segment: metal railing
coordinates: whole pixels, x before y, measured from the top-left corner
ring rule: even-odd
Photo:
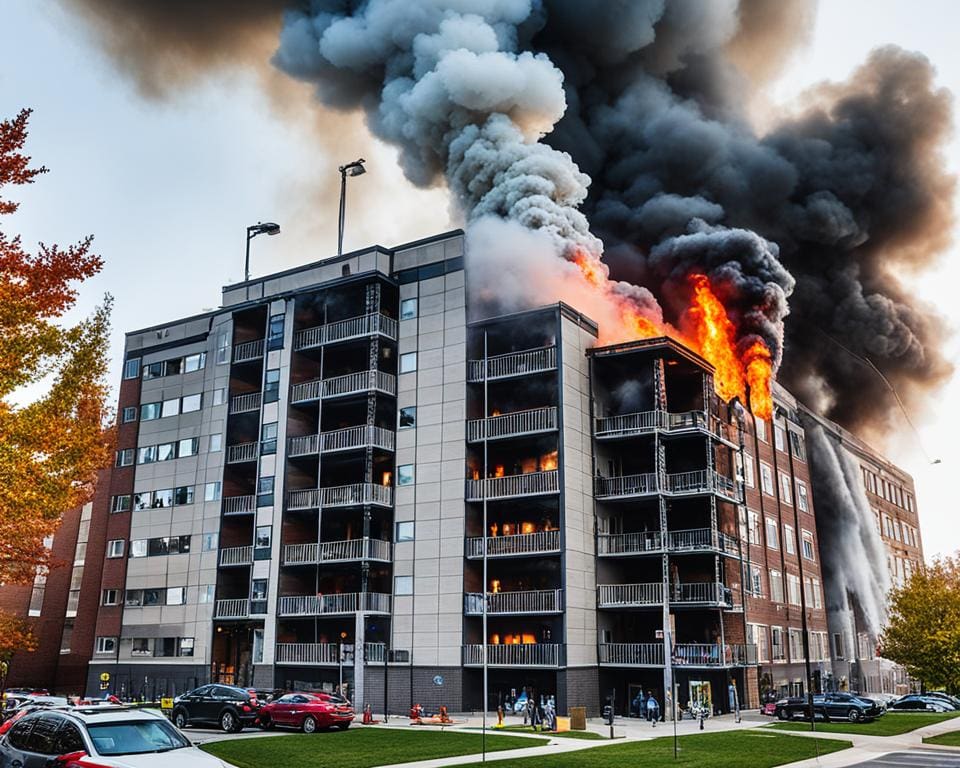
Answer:
[[[324,562],[351,561],[368,559],[389,562],[391,558],[391,542],[382,540],[358,538],[345,540],[316,543],[291,544],[284,547],[284,564],[290,565],[303,564],[314,564]]]
[[[366,370],[326,379],[317,379],[294,385],[291,390],[291,403],[303,403],[328,398],[364,393],[374,389],[389,395],[396,395],[396,379],[393,375],[377,370]]]
[[[228,446],[227,451],[227,463],[230,464],[247,462],[256,460],[258,453],[259,442],[250,442]]]
[[[555,613],[563,610],[562,589],[552,590],[515,591],[487,593],[487,614],[532,614]],[[464,610],[466,615],[483,615],[483,593],[465,593]]]
[[[294,350],[298,351],[315,347],[328,343],[343,341],[355,338],[360,338],[374,334],[380,334],[393,340],[397,340],[398,330],[398,324],[396,320],[380,313],[371,313],[302,330],[295,333],[294,338]]]
[[[260,392],[254,392],[234,396],[230,399],[229,414],[237,414],[260,410],[262,395]]]
[[[485,360],[470,360],[468,364],[468,381],[474,382],[518,376],[555,369],[557,365],[556,346],[551,346],[510,353],[489,357]]]
[[[732,591],[719,582],[694,582],[690,583],[671,584],[669,588],[670,602],[681,604],[698,603],[728,605],[732,605]]]
[[[393,450],[395,445],[395,433],[390,430],[370,425],[361,425],[338,430],[325,432],[320,435],[320,452],[326,453],[352,449],[369,446],[386,450]]]
[[[516,555],[548,554],[560,551],[560,530],[549,530],[525,534],[520,534],[504,536],[486,537],[487,557],[502,557]],[[482,558],[484,537],[471,537],[466,539],[466,558]]]
[[[487,644],[486,649],[488,666],[523,666],[558,667],[564,665],[564,646],[557,644]],[[479,644],[463,645],[463,666],[479,666],[483,664],[483,645]]]
[[[652,583],[622,584],[598,585],[598,607],[604,607],[662,605],[662,582]]]
[[[383,664],[386,660],[386,643],[365,643],[365,661],[369,664]]]
[[[673,647],[673,664],[680,666],[685,665],[723,667],[756,664],[756,645],[728,644],[721,644],[678,644]]]
[[[382,506],[390,506],[392,502],[392,487],[367,483],[356,483],[348,485],[313,489],[292,490],[287,493],[287,510],[305,510],[332,507],[338,507],[368,504],[374,504]]]
[[[275,661],[279,664],[339,664],[339,646],[334,643],[277,643],[275,647],[276,651]]]
[[[597,498],[612,498],[654,494],[658,492],[659,486],[656,473],[643,473],[639,474],[610,477],[596,477],[594,483],[595,494]]]
[[[233,352],[233,363],[240,363],[254,360],[262,358],[264,354],[265,339],[261,339],[235,344]]]
[[[509,475],[500,477],[472,480],[466,480],[466,500],[481,500],[485,497],[489,499],[508,498],[557,493],[559,489],[559,476],[557,470],[549,470],[517,475]]]
[[[738,486],[734,481],[712,470],[703,469],[666,475],[666,492],[674,495],[683,494],[717,493],[725,496],[735,501],[739,500]]]
[[[245,514],[254,512],[256,508],[256,498],[253,494],[240,496],[224,497],[222,500],[222,512],[225,515],[238,514]]]
[[[311,455],[318,453],[320,436],[319,434],[314,434],[310,435],[291,437],[288,440],[288,449],[287,453],[288,457]]]
[[[543,407],[509,413],[491,417],[467,421],[467,439],[471,442],[533,434],[557,430],[557,407]]]
[[[661,552],[663,548],[663,539],[660,531],[648,531],[617,534],[598,534],[598,542],[597,555],[626,555],[641,554],[647,552]]]
[[[225,548],[220,550],[219,563],[220,566],[244,566],[252,564],[253,560],[253,546],[242,546],[240,547]]]
[[[245,598],[240,599],[225,599],[217,600],[215,604],[215,612],[214,617],[223,619],[246,618],[249,616],[249,600]]]
[[[598,660],[600,664],[609,664],[619,666],[664,666],[664,644],[660,643],[599,643],[599,650]]]
[[[664,411],[656,410],[632,413],[595,419],[595,438],[608,438],[651,433],[666,426],[666,415]]]
[[[390,613],[391,594],[361,592],[324,595],[284,596],[279,597],[278,614],[282,616],[311,616],[333,614],[355,613],[359,611],[378,613]]]

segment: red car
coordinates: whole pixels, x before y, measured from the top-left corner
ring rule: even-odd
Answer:
[[[319,694],[294,692],[285,695],[261,707],[259,714],[259,726],[264,729],[270,729],[276,726],[287,726],[301,729],[306,733],[312,733],[321,728],[348,728],[355,716],[354,710],[350,704],[326,694]]]

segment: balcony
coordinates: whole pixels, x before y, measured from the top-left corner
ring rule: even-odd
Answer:
[[[691,411],[679,413],[670,413],[660,410],[653,410],[594,419],[594,436],[599,440],[607,440],[627,438],[662,432],[668,435],[681,435],[693,432],[707,434],[725,442],[732,447],[739,447],[735,426],[721,422],[718,418],[701,411]]]
[[[564,666],[564,646],[559,644],[487,644],[486,649],[488,667],[512,667],[516,666],[557,668]],[[479,644],[463,645],[462,657],[464,666],[482,666],[484,645]]]
[[[525,534],[486,537],[487,557],[492,558],[552,554],[560,552],[560,533],[558,529]],[[481,559],[483,555],[484,537],[471,537],[466,539],[466,558],[471,559]]]
[[[479,501],[485,499],[503,499],[559,493],[559,479],[557,470],[550,470],[523,474],[473,480],[466,480],[466,501]]]
[[[259,451],[258,452],[259,443],[254,442],[228,446],[226,456],[226,464],[233,464],[251,462],[257,459]]]
[[[666,533],[666,549],[671,552],[715,552],[736,557],[740,554],[737,539],[709,528],[701,528],[672,531]],[[618,534],[598,534],[597,556],[631,556],[647,554],[658,554],[664,552],[664,536],[658,531]]]
[[[367,370],[330,378],[313,380],[294,385],[291,391],[291,404],[302,404],[324,399],[362,394],[375,390],[391,396],[396,395],[396,376],[376,370]]]
[[[250,613],[249,599],[244,598],[242,599],[225,599],[217,600],[215,604],[215,609],[214,618],[221,619],[244,619],[249,617]]]
[[[390,614],[391,594],[363,592],[324,595],[285,596],[279,597],[278,615],[288,617],[354,614],[358,612]]]
[[[331,643],[276,643],[275,662],[280,664],[339,665],[339,644]]]
[[[647,554],[658,554],[663,552],[663,537],[659,531],[649,531],[618,534],[598,534],[597,541],[597,556],[629,556]]]
[[[253,494],[240,496],[224,497],[222,501],[222,511],[223,515],[228,515],[249,514],[255,512],[256,508],[256,498]]]
[[[262,338],[257,340],[240,343],[235,345],[233,351],[233,364],[241,363],[259,360],[264,356],[265,340]]]
[[[736,538],[710,528],[698,528],[672,531],[668,531],[668,549],[673,552],[698,551],[709,551],[734,556],[739,556],[739,546]]]
[[[470,382],[480,382],[484,380],[493,380],[504,379],[553,370],[557,367],[556,346],[533,349],[489,357],[485,360],[469,360],[467,379]]]
[[[659,606],[663,603],[663,585],[659,582],[651,583],[598,585],[598,608],[605,608]],[[732,591],[721,583],[709,582],[693,582],[669,585],[670,605],[685,606],[703,606],[729,608],[733,607],[733,598]]]
[[[287,510],[309,510],[322,508],[345,507],[360,505],[375,505],[387,507],[392,506],[392,487],[367,483],[354,483],[349,485],[289,491],[287,495]]]
[[[656,473],[643,473],[639,474],[610,477],[596,477],[594,483],[595,498],[608,500],[625,499],[655,495],[660,491]]]
[[[469,442],[476,442],[484,440],[495,440],[555,431],[558,426],[557,407],[543,407],[504,414],[481,419],[472,420],[467,422],[467,438]]]
[[[600,643],[598,649],[598,660],[601,665],[639,667],[664,667],[664,645],[662,641],[658,643]]]
[[[711,470],[703,469],[687,472],[670,474],[666,475],[665,492],[673,496],[681,496],[707,494],[716,494],[735,503],[741,503],[739,485],[731,479]]]
[[[288,456],[293,457],[345,451],[371,447],[391,451],[395,449],[395,432],[370,425],[360,425],[353,427],[311,435],[290,438],[288,442]]]
[[[242,546],[236,547],[221,549],[219,555],[219,565],[223,567],[246,566],[253,564],[253,546]]]
[[[252,393],[242,394],[234,396],[230,399],[229,411],[230,415],[258,411],[261,407],[262,394],[259,392]]]
[[[294,351],[300,351],[318,347],[326,344],[351,340],[378,334],[395,341],[398,335],[398,324],[396,320],[385,315],[377,313],[363,315],[302,330],[294,334]]]
[[[609,439],[638,436],[653,433],[666,427],[667,415],[664,411],[656,410],[654,411],[639,412],[595,419],[594,436],[598,439]]]
[[[324,563],[344,562],[368,560],[384,562],[390,562],[392,546],[390,542],[381,540],[357,538],[348,540],[315,543],[293,544],[284,546],[284,556],[283,561],[285,565],[310,565]]]
[[[673,651],[673,665],[678,666],[717,667],[729,667],[753,665],[757,663],[756,645],[728,644],[676,644]]]
[[[563,591],[559,589],[549,590],[522,591],[487,593],[487,615],[516,615],[558,613],[563,611]],[[478,616],[483,614],[483,593],[466,593],[464,612],[466,616]]]

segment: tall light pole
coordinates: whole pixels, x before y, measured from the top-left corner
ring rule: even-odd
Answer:
[[[342,257],[343,249],[343,243],[345,212],[345,204],[346,180],[347,176],[358,176],[366,173],[364,165],[365,160],[361,158],[353,162],[340,166],[339,170],[341,177],[338,230],[338,250],[337,255]]]
[[[258,224],[246,227],[246,246],[245,269],[245,282],[249,282],[250,278],[250,241],[255,237],[262,234],[266,234],[272,236],[280,233],[280,227],[278,224],[271,222],[264,223],[258,222]],[[249,286],[246,287],[247,297],[249,299]]]

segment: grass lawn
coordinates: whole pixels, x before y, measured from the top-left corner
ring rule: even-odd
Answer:
[[[938,745],[960,747],[960,731],[952,731],[937,736],[929,737],[923,739],[923,743]]]
[[[715,768],[768,768],[818,756],[849,748],[852,743],[837,739],[818,739],[777,734],[757,729],[732,732],[685,736],[679,738],[679,760],[673,760],[673,736],[642,742],[630,742],[592,748],[569,753],[510,760],[496,760],[497,768],[609,768],[613,766],[629,766],[633,768],[660,768],[664,766],[691,766]]]
[[[816,722],[816,731],[835,733],[851,733],[875,736],[889,736],[902,734],[913,730],[957,717],[960,713],[909,713],[889,712],[878,719],[868,723],[832,722],[826,723]],[[810,731],[810,722],[781,722],[768,726],[768,728],[791,731]]]
[[[477,753],[481,751],[481,734],[390,729],[354,728],[343,731],[324,732],[310,735],[296,734],[263,738],[241,739],[204,744],[201,749],[241,768],[281,767],[286,768],[315,768],[320,764],[348,768],[368,768],[397,763]],[[487,751],[494,751],[531,747],[546,744],[547,740],[512,736],[487,734]]]
[[[488,732],[498,733],[511,732],[516,732],[556,738],[568,738],[586,740],[609,740],[606,736],[590,731],[542,732],[535,731],[531,726],[517,725],[509,725],[502,728],[488,728]],[[467,730],[475,731],[480,729],[474,728],[468,728]]]

